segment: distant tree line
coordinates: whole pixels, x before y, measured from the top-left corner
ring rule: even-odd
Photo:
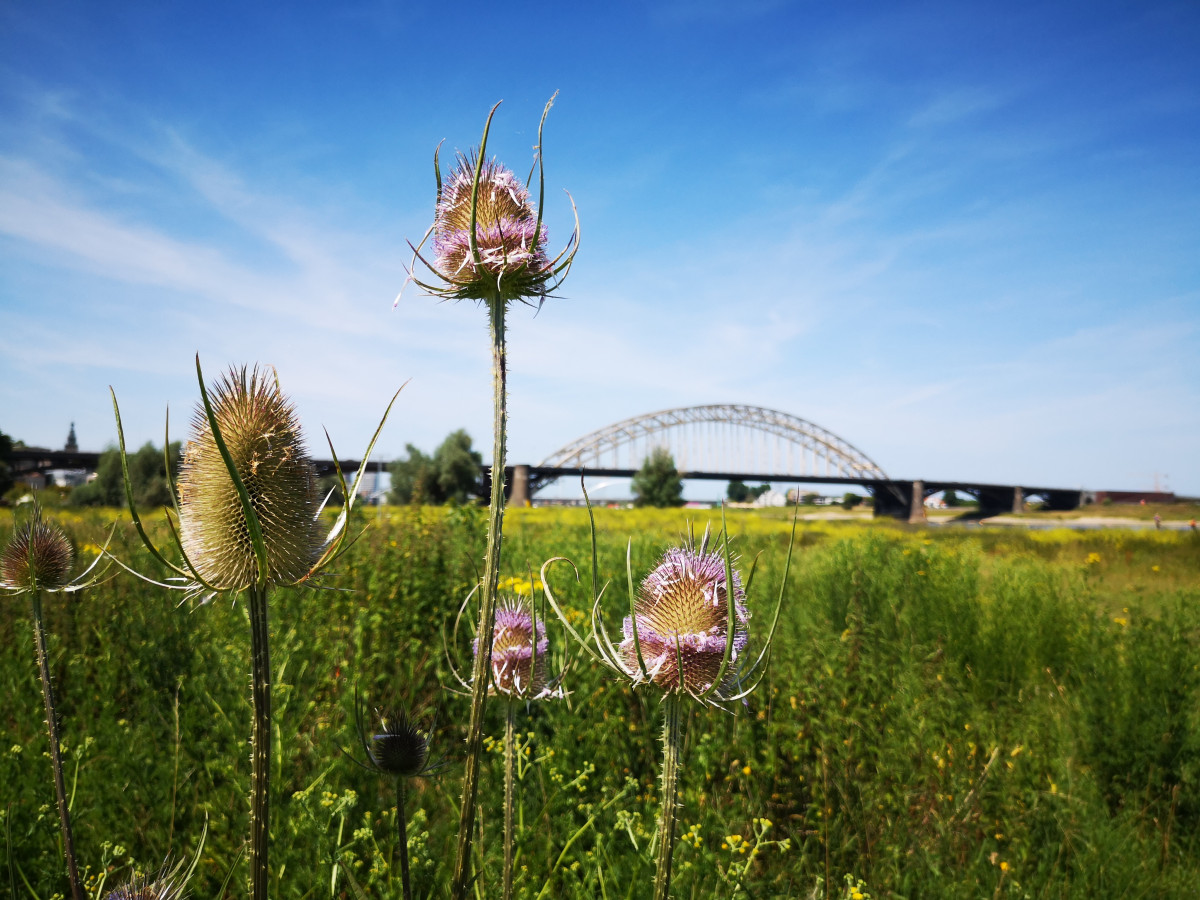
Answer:
[[[770,490],[770,485],[765,483],[755,487],[750,487],[738,480],[730,481],[727,488],[727,499],[734,503],[746,503],[753,502]]]
[[[447,503],[461,505],[482,494],[482,455],[472,448],[472,440],[465,430],[459,429],[448,436],[430,457],[410,443],[406,447],[407,456],[391,463],[389,467],[392,485],[388,500],[395,504],[438,505]]]
[[[15,480],[11,460],[11,453],[14,447],[13,439],[2,431],[0,431],[0,498],[12,487]]]
[[[171,505],[172,501],[162,449],[148,442],[129,456],[127,460],[134,499],[137,506],[149,508]],[[80,506],[125,506],[126,500],[119,448],[109,447],[100,454],[95,477],[92,481],[73,489],[69,496],[70,504]],[[177,441],[170,444],[168,454],[173,478],[177,477],[181,460],[181,444]]]

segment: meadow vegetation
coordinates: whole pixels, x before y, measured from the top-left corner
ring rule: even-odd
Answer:
[[[802,522],[768,681],[730,714],[690,704],[673,896],[680,897],[1194,897],[1200,878],[1200,541],[1194,533],[916,529],[880,523]],[[355,688],[371,706],[406,705],[438,723],[432,748],[448,765],[411,785],[408,831],[415,897],[442,897],[453,859],[467,698],[452,693],[442,635],[478,578],[485,544],[485,514],[474,508],[404,507],[359,513],[365,533],[322,587],[278,594],[271,611],[274,690],[271,896],[282,898],[399,896],[398,863],[393,859],[395,794],[391,784],[353,764]],[[244,880],[250,714],[245,603],[190,604],[127,576],[45,604],[77,843],[91,896],[193,848],[207,819],[208,840],[191,887],[196,898],[240,894]],[[566,699],[521,706],[518,717],[515,895],[524,898],[639,898],[651,896],[659,757],[658,696],[610,679],[574,652],[564,683]],[[0,723],[0,884],[30,900],[67,894],[27,604],[7,599],[0,608],[0,685],[6,697]],[[588,528],[583,509],[510,509],[506,517],[501,592],[539,594],[539,567],[549,557],[566,556],[580,566],[582,582],[562,563],[547,574],[570,619],[581,624],[590,605]],[[599,569],[609,581],[610,630],[620,630],[628,539],[638,580],[693,522],[700,532],[717,512],[597,509]],[[744,578],[758,559],[749,593],[752,633],[761,638],[782,574],[790,524],[784,511],[737,510],[728,517]],[[477,871],[496,872],[501,861],[503,711],[490,707],[474,851]],[[54,511],[85,559],[96,551],[113,514],[102,510]],[[150,574],[157,566],[124,527],[112,547],[122,560]],[[552,654],[566,650],[562,628],[549,621]],[[454,662],[469,669],[470,641],[462,641]]]

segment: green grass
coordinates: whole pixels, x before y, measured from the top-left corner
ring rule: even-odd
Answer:
[[[1194,897],[1200,878],[1200,539],[1189,533],[911,529],[886,523],[802,523],[780,633],[767,682],[734,714],[694,709],[688,719],[674,897],[807,897],[819,881],[862,878],[873,897]],[[482,565],[483,517],[475,510],[391,509],[363,516],[370,528],[323,589],[274,594],[271,607],[276,739],[272,816],[273,897],[353,897],[350,879],[372,897],[399,897],[398,873],[390,864],[394,792],[351,762],[354,685],[378,705],[400,702],[440,714],[435,751],[451,761],[440,776],[418,782],[409,809],[416,897],[440,897],[450,870],[467,699],[443,689],[452,684],[441,636]],[[179,605],[180,597],[123,576],[83,595],[47,603],[78,844],[98,895],[129,874],[132,860],[154,870],[166,854],[190,853],[207,818],[209,833],[193,896],[213,897],[235,863],[229,895],[243,894],[249,760],[248,624],[241,604]],[[613,681],[575,652],[566,681],[569,697],[522,712],[517,896],[639,898],[651,894],[660,722],[656,697]],[[65,893],[27,602],[18,597],[0,604],[0,687],[6,699],[0,717],[0,882],[29,900]],[[505,574],[526,582],[553,555],[580,565],[582,584],[560,563],[548,577],[575,619],[588,607],[590,544],[583,510],[520,509],[506,517]],[[692,518],[700,531],[715,515],[706,511],[596,510],[609,628],[621,627],[626,541],[631,538],[635,578],[643,575]],[[756,634],[765,629],[782,574],[789,523],[781,512],[739,510],[728,517],[744,571],[759,556],[750,602]],[[501,857],[502,755],[495,743],[481,784],[483,897],[492,896]],[[100,540],[105,513],[58,516],[82,547]],[[123,533],[117,554],[147,572],[155,568]],[[504,726],[499,706],[490,713],[497,738]],[[550,632],[561,653],[562,628]]]

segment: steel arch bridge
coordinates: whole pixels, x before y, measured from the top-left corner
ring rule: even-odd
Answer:
[[[537,468],[638,469],[654,447],[665,447],[672,455],[681,474],[696,472],[733,472],[758,475],[868,479],[888,480],[882,468],[850,443],[812,422],[783,412],[753,406],[733,404],[714,404],[658,411],[626,419],[579,438],[547,457]]]

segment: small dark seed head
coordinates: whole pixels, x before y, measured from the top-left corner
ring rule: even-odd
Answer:
[[[54,590],[68,583],[75,554],[70,542],[59,527],[42,519],[40,508],[36,508],[27,522],[15,530],[0,556],[0,577],[7,587],[27,590],[33,588]]]
[[[380,716],[380,731],[371,737],[369,748],[371,760],[378,769],[384,773],[401,777],[414,777],[425,773],[429,757],[429,745],[428,734],[423,731],[402,711],[394,715]]]

